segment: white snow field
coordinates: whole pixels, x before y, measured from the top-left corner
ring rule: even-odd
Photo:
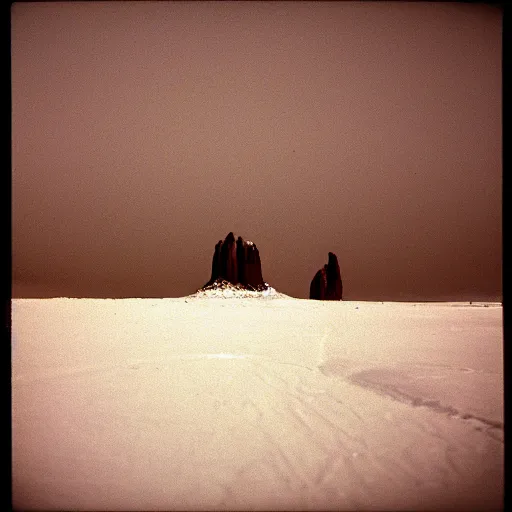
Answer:
[[[194,296],[176,299],[12,299],[12,370],[13,504],[16,509],[111,510],[498,510],[503,508],[503,336],[501,304],[433,303],[322,302],[272,296],[265,298],[213,298]]]

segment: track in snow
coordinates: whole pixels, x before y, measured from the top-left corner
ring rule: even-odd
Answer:
[[[62,489],[74,489],[65,468],[53,467],[60,490],[59,506],[86,508],[108,503],[103,481],[120,490],[118,505],[125,509],[174,504],[180,509],[221,508],[305,509],[428,508],[463,509],[468,506],[495,504],[499,493],[491,476],[497,472],[496,460],[500,460],[501,442],[428,408],[421,409],[383,397],[348,380],[326,376],[318,369],[288,363],[282,364],[264,357],[221,354],[187,354],[162,361],[132,360],[125,365],[83,368],[43,378],[15,380],[15,391],[21,402],[27,404],[22,411],[15,411],[14,422],[21,429],[23,421],[43,413],[53,428],[42,432],[38,442],[89,481],[89,492],[66,497]],[[93,442],[104,446],[93,458],[102,470],[95,475],[85,471],[84,462],[63,445],[61,433],[67,429],[81,446]],[[167,462],[156,471],[150,455],[160,449],[168,451]],[[147,486],[160,489],[145,506],[140,500],[140,492]],[[127,486],[135,460],[143,477]],[[100,425],[123,426],[117,437]],[[62,416],[63,407],[71,401],[80,407]],[[155,411],[167,411],[164,419]]]

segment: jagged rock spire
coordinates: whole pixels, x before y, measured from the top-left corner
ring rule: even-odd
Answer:
[[[239,236],[235,244],[235,237],[231,231],[226,237],[224,241],[221,240],[216,244],[212,262],[212,272],[210,280],[203,288],[210,286],[216,281],[226,281],[232,284],[251,289],[261,289],[267,287],[262,276],[261,263],[258,249],[255,244],[249,241],[245,241]]]
[[[342,300],[342,295],[343,289],[339,265],[336,255],[330,251],[328,254],[328,263],[315,274],[310,286],[310,299],[323,300]]]

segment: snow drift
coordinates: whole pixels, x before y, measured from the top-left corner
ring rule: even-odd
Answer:
[[[502,508],[503,479],[503,398],[502,309],[500,305],[375,303],[361,302],[321,302],[278,297],[215,300],[199,294],[187,298],[103,300],[89,299],[15,299],[12,303],[13,497],[15,509],[143,510],[268,509],[275,510],[489,510]]]

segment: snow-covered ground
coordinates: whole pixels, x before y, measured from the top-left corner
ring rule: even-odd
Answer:
[[[503,349],[501,304],[324,302],[284,298],[215,299],[195,296],[178,299],[16,299],[12,301],[13,498],[15,508],[29,509],[162,510],[240,509],[297,510],[499,510],[503,502]]]

